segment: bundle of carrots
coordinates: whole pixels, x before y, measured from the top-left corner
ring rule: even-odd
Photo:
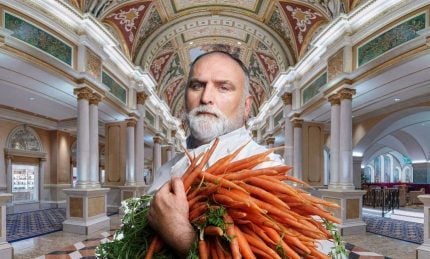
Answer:
[[[209,150],[196,157],[187,154],[191,163],[182,178],[189,203],[189,220],[199,230],[198,251],[198,257],[203,259],[209,258],[330,258],[316,249],[318,240],[331,238],[331,232],[326,229],[323,222],[330,222],[339,223],[338,219],[333,217],[323,206],[336,207],[338,206],[310,195],[303,190],[292,186],[288,182],[303,185],[307,184],[287,174],[291,167],[283,165],[258,169],[254,169],[257,165],[270,160],[268,156],[274,150],[267,151],[241,160],[233,161],[244,146],[233,153],[220,159],[207,169],[204,168],[217,145],[217,139]],[[161,248],[162,240],[156,236],[152,241],[145,258],[152,258],[153,254]]]

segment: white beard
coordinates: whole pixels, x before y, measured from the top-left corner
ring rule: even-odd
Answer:
[[[191,134],[195,139],[203,143],[207,143],[216,138],[239,128],[243,126],[243,119],[244,105],[241,105],[237,111],[233,119],[228,119],[218,108],[205,105],[200,105],[202,106],[197,107],[190,111],[187,115],[187,119]],[[198,114],[204,112],[215,114],[216,116],[204,114]]]

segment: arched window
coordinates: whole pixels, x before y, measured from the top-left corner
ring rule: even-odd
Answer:
[[[13,129],[10,133],[7,140],[6,145],[8,149],[24,151],[31,152],[43,152],[43,147],[39,138],[36,132],[31,128],[26,125],[22,125]]]
[[[41,141],[34,129],[26,125],[19,125],[10,132],[6,141],[6,146],[5,150],[7,170],[7,186],[8,192],[13,194],[12,202],[16,204],[20,203],[24,204],[34,202],[38,202],[40,198],[39,189],[43,190],[44,161],[46,161],[46,155]]]

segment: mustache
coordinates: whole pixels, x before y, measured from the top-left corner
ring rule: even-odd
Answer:
[[[218,118],[223,118],[225,117],[223,113],[217,108],[204,105],[202,105],[195,108],[188,113],[188,116],[193,117],[195,117],[201,115],[208,115],[206,114],[212,115]]]

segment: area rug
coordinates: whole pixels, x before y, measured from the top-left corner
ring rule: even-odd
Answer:
[[[12,214],[7,215],[7,242],[13,242],[58,231],[62,231],[62,223],[66,217],[66,208],[54,208],[52,209],[48,209],[29,212],[20,213]]]
[[[401,240],[418,244],[423,244],[423,224],[398,220],[393,219],[367,215],[363,215],[363,220],[367,223],[366,231],[372,233],[389,237]]]

